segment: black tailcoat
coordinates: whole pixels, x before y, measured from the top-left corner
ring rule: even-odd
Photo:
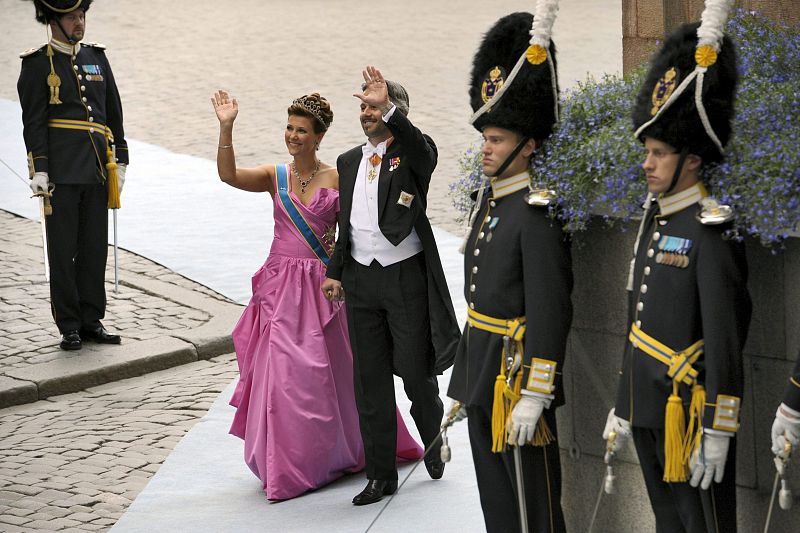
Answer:
[[[396,109],[386,124],[395,138],[381,161],[378,190],[378,203],[379,227],[384,235],[392,244],[397,245],[415,229],[422,243],[428,278],[428,299],[432,346],[435,359],[431,366],[437,373],[441,373],[452,365],[460,334],[432,229],[426,214],[427,197],[431,176],[437,161],[437,150],[433,140],[414,126],[403,113]],[[350,253],[350,220],[355,182],[362,155],[361,145],[339,156],[337,163],[339,175],[340,194],[339,233],[333,255],[327,268],[327,276],[332,279],[341,280],[345,262],[354,261]],[[402,191],[414,195],[410,208],[397,203]],[[390,171],[390,162],[395,158],[399,158],[399,165]]]

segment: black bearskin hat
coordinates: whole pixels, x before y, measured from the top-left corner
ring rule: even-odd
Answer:
[[[557,75],[555,81],[556,93],[548,61],[534,65],[525,59],[519,72],[498,103],[476,119],[473,125],[481,132],[486,126],[495,126],[514,131],[526,137],[543,140],[550,135],[558,118],[555,110],[558,86]],[[500,18],[485,36],[474,58],[471,78],[470,101],[473,112],[481,108],[502,85],[519,59],[528,49],[533,18],[532,13],[518,12]],[[548,53],[552,59],[555,72],[555,46],[551,40]]]
[[[36,10],[35,18],[40,23],[45,24],[77,9],[81,9],[85,12],[89,10],[92,0],[33,0]]]
[[[637,98],[632,117],[635,131],[654,117],[669,96],[697,67],[695,54],[698,41],[697,32],[700,22],[683,25],[669,36],[660,50],[654,53],[647,76]],[[654,122],[639,133],[638,138],[643,142],[645,137],[650,137],[666,143],[678,150],[687,149],[689,153],[700,156],[704,163],[721,161],[723,155],[705,130],[695,101],[696,77],[677,98]],[[731,122],[734,111],[734,97],[738,80],[736,51],[732,40],[725,34],[714,64],[710,65],[704,75],[702,101],[712,129],[724,148],[732,133]]]

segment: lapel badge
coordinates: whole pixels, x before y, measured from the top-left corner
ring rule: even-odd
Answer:
[[[389,171],[391,172],[395,170],[400,164],[400,157],[394,157],[390,159]]]
[[[687,268],[690,262],[688,254],[692,246],[692,240],[673,236],[663,235],[658,242],[659,253],[657,254],[655,259],[657,263],[680,268]]]
[[[410,208],[413,200],[415,196],[411,194],[404,191],[401,191],[400,195],[397,201],[397,204],[401,205],[407,208]]]

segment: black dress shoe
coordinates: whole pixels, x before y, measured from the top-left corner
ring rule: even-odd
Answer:
[[[397,489],[398,484],[397,480],[369,480],[365,489],[353,498],[352,503],[356,505],[365,505],[374,503],[380,501],[383,495],[392,495]]]
[[[80,338],[85,341],[92,341],[103,344],[121,344],[121,336],[109,333],[103,326],[100,326],[92,329],[88,328],[81,328],[80,333]]]
[[[425,458],[425,464],[426,468],[429,474],[432,479],[440,479],[443,475],[445,464],[440,458],[431,459]]]
[[[62,333],[62,338],[60,342],[60,348],[63,350],[80,350],[82,346],[81,338],[77,330],[73,330]]]

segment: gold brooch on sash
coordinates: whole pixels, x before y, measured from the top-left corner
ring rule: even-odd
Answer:
[[[659,80],[654,88],[651,99],[653,106],[651,110],[651,116],[655,116],[659,110],[669,98],[676,88],[679,75],[678,70],[674,67],[670,67]]]

